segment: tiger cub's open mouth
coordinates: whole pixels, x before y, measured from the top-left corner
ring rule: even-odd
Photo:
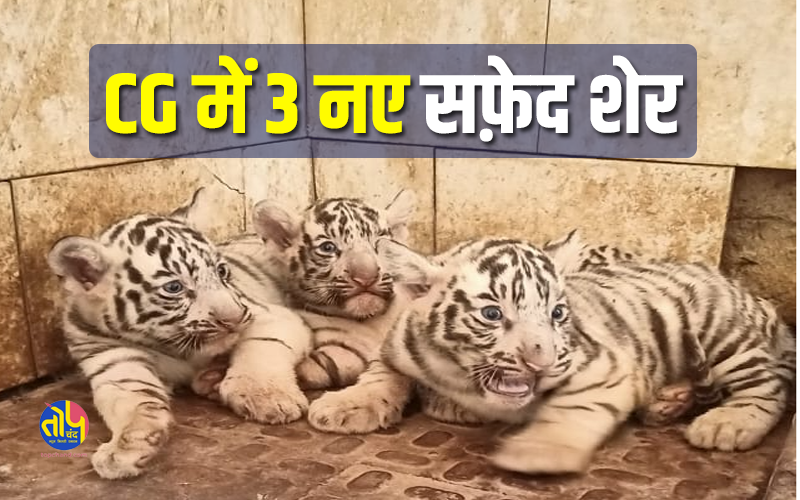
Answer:
[[[500,369],[497,374],[489,379],[484,385],[485,389],[496,394],[509,397],[527,397],[535,390],[537,380],[535,376],[531,374],[522,374],[518,372],[508,372]]]

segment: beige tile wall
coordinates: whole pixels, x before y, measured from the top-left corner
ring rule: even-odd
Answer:
[[[9,183],[4,182],[0,184],[0,234],[0,276],[4,276],[0,283],[0,309],[2,313],[0,321],[0,363],[3,368],[0,372],[0,389],[17,385],[34,379],[36,375],[32,354],[30,336],[24,308],[17,245],[15,239],[11,189]]]
[[[87,90],[89,85],[89,50],[96,43],[303,43],[302,0],[265,0],[244,2],[235,0],[170,1],[142,0],[119,3],[113,0],[90,0],[79,2],[60,0],[0,0],[0,142],[0,179],[28,176],[120,162],[115,160],[93,158],[89,152],[89,115]]]
[[[182,201],[198,186],[210,185],[220,205],[211,233],[220,238],[249,227],[249,206],[267,197],[299,211],[317,196],[359,196],[383,204],[402,187],[414,188],[419,198],[417,217],[412,229],[413,244],[424,251],[442,249],[463,238],[492,233],[512,234],[542,241],[578,226],[587,237],[639,248],[649,253],[715,261],[759,291],[780,303],[787,317],[795,314],[795,58],[795,3],[789,0],[695,2],[663,0],[615,0],[612,4],[587,0],[462,0],[342,0],[334,4],[321,0],[220,0],[120,2],[99,0],[77,3],[64,0],[0,0],[0,250],[4,267],[0,284],[0,390],[64,368],[66,359],[55,317],[57,288],[43,258],[53,241],[66,234],[90,234],[117,219],[143,210],[166,211]],[[88,50],[94,43],[311,43],[692,43],[698,51],[698,153],[688,160],[654,162],[536,158],[441,158],[339,159],[318,154],[316,159],[275,159],[266,148],[260,158],[243,158],[239,150],[229,159],[193,159],[132,162],[92,158],[88,151]]]
[[[796,232],[797,226],[796,213],[796,171],[791,171],[741,168],[737,170],[734,184],[731,209],[729,213],[722,262],[723,270],[740,279],[758,293],[780,305],[782,314],[787,317],[796,318]]]
[[[312,160],[308,158],[270,159],[246,158],[244,162],[244,182],[246,198],[245,207],[245,222],[247,231],[253,232],[250,208],[259,201],[270,200],[277,203],[288,211],[299,212],[308,206],[314,199],[314,191],[312,167]]]
[[[359,43],[368,44],[391,43],[426,44],[447,43],[517,43],[537,44],[544,43],[547,29],[548,0],[531,0],[507,2],[498,2],[494,0],[462,0],[455,2],[447,0],[341,0],[333,8],[329,0],[305,0],[306,42],[315,44],[324,43]]]
[[[463,239],[491,234],[528,238],[539,243],[562,236],[574,228],[579,228],[585,240],[606,242],[631,247],[648,255],[703,260],[717,263],[719,259],[732,181],[733,168],[716,168],[623,161],[537,158],[457,159],[437,158],[436,195],[436,226],[438,248],[443,250]]]
[[[713,1],[659,0],[616,0],[612,3],[589,0],[551,0],[548,43],[690,43],[698,52],[698,151],[689,162],[725,165],[739,165],[794,169],[796,161],[795,83],[795,2],[791,0],[719,0]]]

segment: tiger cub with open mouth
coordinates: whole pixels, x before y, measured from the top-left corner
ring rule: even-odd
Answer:
[[[329,404],[316,425],[328,431],[348,433],[367,432],[396,423],[416,384],[424,396],[464,421],[502,421],[524,425],[518,433],[505,439],[491,461],[503,468],[530,473],[582,472],[605,439],[635,411],[649,406],[660,389],[688,378],[697,387],[709,388],[721,398],[689,424],[684,435],[693,446],[709,449],[744,450],[757,446],[778,421],[786,407],[787,387],[795,378],[795,338],[769,302],[755,297],[708,265],[661,262],[608,264],[583,271],[564,268],[558,258],[524,242],[508,239],[488,239],[462,244],[433,262],[390,240],[379,242],[379,251],[397,283],[411,284],[420,293],[400,315],[383,346],[382,362],[373,363],[355,386],[329,395]]]

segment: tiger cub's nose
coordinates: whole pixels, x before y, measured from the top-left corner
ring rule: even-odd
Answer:
[[[226,314],[220,314],[218,313],[214,314],[214,319],[221,325],[227,328],[232,329],[244,323],[248,316],[248,311],[246,307],[241,307],[234,311],[226,311]]]
[[[550,367],[555,363],[555,346],[545,342],[536,342],[536,343],[525,345],[519,352],[520,360],[525,367],[536,373],[540,372]]]
[[[347,272],[351,281],[363,288],[368,288],[376,283],[380,276],[380,271],[376,260],[373,256],[363,252],[359,252],[352,255],[347,267]]]
[[[351,276],[352,280],[359,285],[364,288],[368,288],[374,284],[378,279],[378,274],[367,276]]]

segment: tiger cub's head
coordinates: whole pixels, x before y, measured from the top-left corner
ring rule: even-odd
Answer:
[[[359,199],[341,198],[321,199],[301,213],[291,213],[267,201],[260,202],[255,206],[253,220],[257,233],[269,244],[277,246],[278,259],[284,269],[283,284],[298,306],[320,313],[361,320],[383,314],[394,295],[392,279],[380,266],[375,245],[379,238],[389,238],[403,242],[407,237],[407,224],[414,210],[415,198],[411,191],[401,191],[385,209],[374,207]]]
[[[563,374],[571,364],[568,327],[570,316],[562,275],[551,258],[541,250],[522,241],[507,239],[484,239],[463,244],[431,261],[402,245],[389,241],[379,241],[380,256],[399,285],[410,285],[419,293],[395,325],[385,346],[384,355],[390,364],[478,414],[498,414],[520,410],[533,402],[537,394],[548,388],[548,380]]]
[[[53,272],[60,277],[66,294],[65,327],[93,335],[137,343],[177,356],[188,357],[198,353],[213,354],[227,350],[237,339],[239,329],[250,320],[251,314],[229,282],[229,268],[215,246],[194,228],[201,213],[196,208],[204,190],[198,190],[189,205],[178,210],[170,216],[137,215],[115,223],[95,238],[80,236],[68,236],[55,243],[48,256],[48,262]]]

